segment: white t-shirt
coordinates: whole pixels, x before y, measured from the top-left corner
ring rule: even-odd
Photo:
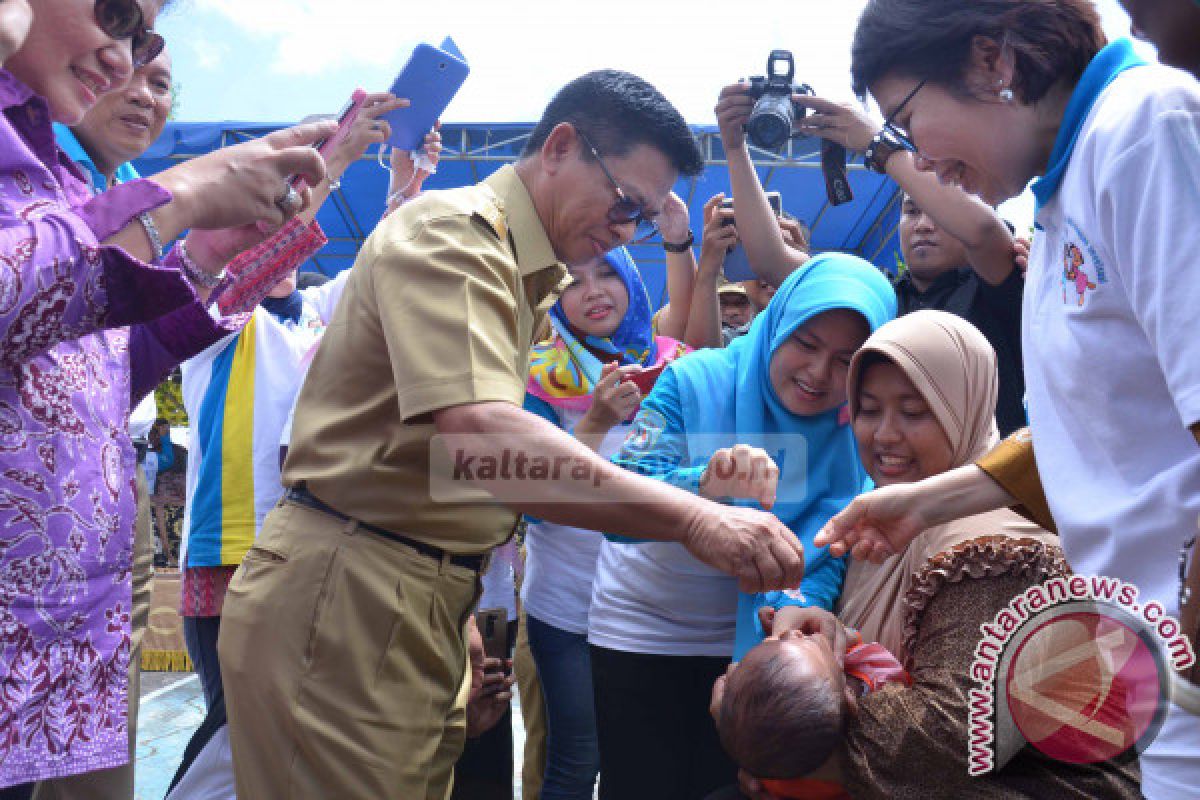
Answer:
[[[183,364],[183,398],[190,422],[184,529],[184,557],[194,545],[199,563],[184,562],[191,566],[214,566],[230,537],[229,526],[242,528],[253,522],[255,534],[282,494],[279,449],[282,431],[305,376],[305,357],[318,342],[343,292],[349,269],[324,285],[302,290],[303,308],[299,322],[282,322],[259,305],[252,314],[253,342],[246,342],[242,333],[250,333],[251,322],[239,334],[231,334]],[[219,470],[222,491],[209,491],[197,496],[197,486],[207,458],[215,457],[204,452],[203,442],[215,437],[222,442]],[[222,414],[206,417],[200,410],[214,380],[222,380],[226,399]],[[253,392],[252,406],[240,399],[244,392]],[[245,491],[228,491],[235,483]],[[246,353],[232,352],[245,346]],[[241,335],[243,340],[229,347]],[[208,472],[215,480],[218,473]]]
[[[599,532],[542,521],[529,524],[526,533],[526,562],[521,597],[525,612],[542,622],[568,632],[582,635],[587,632],[593,580],[603,537]],[[618,451],[626,436],[629,426],[619,425],[609,431],[597,452],[602,458],[609,458]],[[570,412],[557,409],[564,430],[572,431],[582,417],[582,412]]]
[[[1196,532],[1200,506],[1200,449],[1188,428],[1200,420],[1200,342],[1196,322],[1200,313],[1200,85],[1184,72],[1148,65],[1122,72],[1101,95],[1083,126],[1059,191],[1041,211],[1027,276],[1023,308],[1023,342],[1029,414],[1040,475],[1071,566],[1080,574],[1113,576],[1138,586],[1141,605],[1155,599],[1173,615],[1178,615],[1177,559],[1182,543]],[[1141,758],[1144,791],[1148,797],[1195,797],[1200,783],[1200,719],[1174,708],[1161,735]]]
[[[698,561],[681,544],[656,542],[630,544],[605,541],[602,545],[594,582],[588,639],[592,644],[609,649],[632,653],[689,656],[733,657],[738,592],[736,580]]]
[[[130,414],[127,428],[132,439],[146,439],[157,417],[156,397],[152,391],[135,406]]]
[[[482,592],[478,605],[479,609],[503,608],[506,612],[506,619],[511,622],[517,619],[515,583],[515,567],[517,555],[517,544],[514,538],[492,551],[490,564],[487,571],[481,576]]]

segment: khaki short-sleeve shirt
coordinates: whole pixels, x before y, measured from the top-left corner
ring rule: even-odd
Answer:
[[[283,480],[288,487],[301,483],[321,500],[345,514],[459,554],[481,553],[507,539],[517,515],[497,503],[434,502],[430,492],[430,443],[437,432],[430,412],[465,404],[498,400],[521,406],[527,381],[529,353],[537,327],[555,300],[567,274],[557,259],[526,189],[513,167],[507,165],[483,183],[467,188],[427,193],[386,218],[365,242],[299,396]]]

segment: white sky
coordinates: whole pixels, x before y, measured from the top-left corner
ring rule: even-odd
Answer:
[[[285,121],[320,112],[335,113],[355,87],[385,90],[415,43],[453,36],[472,66],[471,75],[444,117],[451,122],[534,121],[557,87],[592,68],[618,67],[638,74],[655,84],[695,124],[714,124],[712,109],[719,88],[742,76],[762,73],[770,48],[785,48],[794,51],[798,78],[826,96],[849,99],[849,46],[863,0],[656,0],[604,0],[598,3],[575,0],[460,0],[418,3],[387,0],[179,0],[160,23],[174,54],[176,79],[183,87],[179,119]],[[1097,0],[1109,37],[1128,35],[1130,22],[1115,0]],[[1023,231],[1033,218],[1029,193],[1001,209]]]

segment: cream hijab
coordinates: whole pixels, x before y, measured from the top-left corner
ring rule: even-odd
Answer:
[[[922,310],[888,322],[871,335],[853,358],[848,372],[847,387],[852,419],[857,416],[864,360],[876,353],[899,367],[922,395],[952,444],[954,468],[976,461],[1000,440],[994,417],[998,382],[995,352],[982,333],[966,320],[942,311]],[[851,561],[843,591],[840,616],[844,623],[861,631],[864,641],[878,641],[904,662],[909,654],[901,652],[904,644],[905,598],[915,573],[932,557],[963,542],[987,536],[1025,537],[1057,545],[1057,538],[1007,509],[961,519],[923,532],[903,552],[878,565],[862,561]]]

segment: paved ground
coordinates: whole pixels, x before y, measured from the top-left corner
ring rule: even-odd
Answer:
[[[181,760],[183,751],[193,732],[203,720],[205,709],[202,691],[198,677],[191,673],[142,673],[142,696],[138,720],[137,762],[135,773],[135,800],[161,800]]]
[[[193,673],[159,673],[143,672],[141,682],[142,699],[139,715],[135,800],[162,800],[180,762],[186,745],[195,729],[202,722],[205,711],[200,681]],[[515,760],[514,797],[520,797],[520,773],[523,760],[524,728],[517,699],[513,697],[513,716]]]

